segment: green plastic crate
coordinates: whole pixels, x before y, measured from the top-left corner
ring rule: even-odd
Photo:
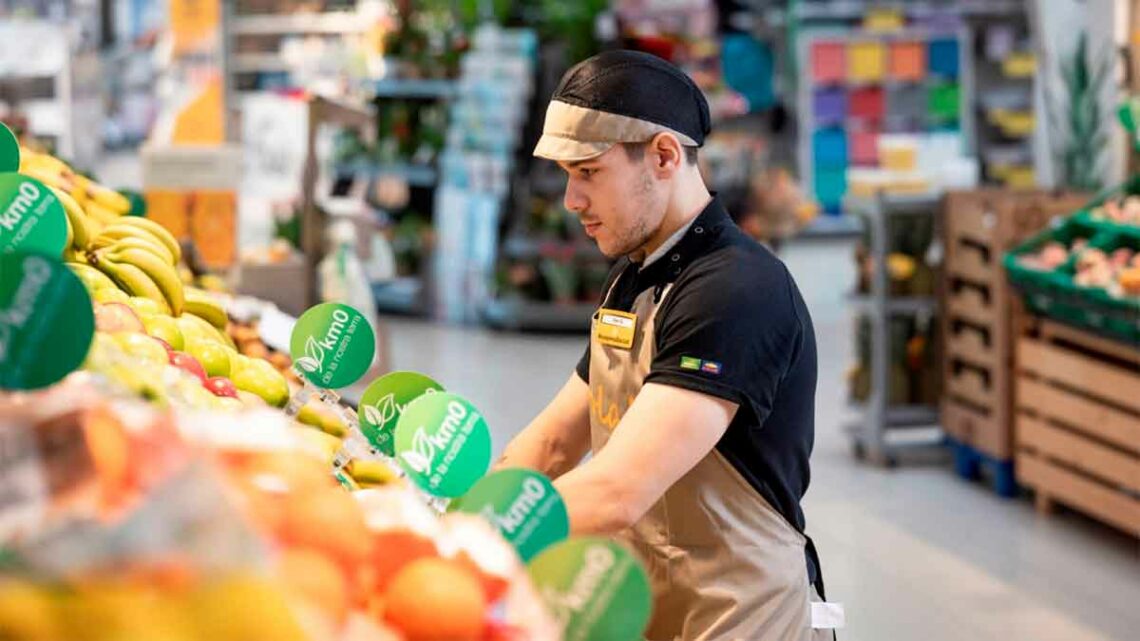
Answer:
[[[1027,268],[1017,263],[1020,256],[1037,251],[1047,242],[1056,241],[1069,245],[1077,237],[1089,238],[1089,246],[1101,249],[1108,253],[1120,247],[1127,247],[1140,252],[1140,228],[1093,222],[1086,216],[1075,215],[1057,226],[1040,233],[1006,254],[1003,261],[1012,284],[1022,293],[1027,307],[1037,314],[1131,343],[1140,341],[1140,299],[1133,297],[1115,298],[1102,288],[1087,288],[1076,285],[1073,280],[1076,270],[1076,255],[1052,272]],[[1088,206],[1081,212],[1087,214]]]

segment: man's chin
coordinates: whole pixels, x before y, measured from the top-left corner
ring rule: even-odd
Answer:
[[[595,244],[601,253],[607,258],[613,260],[622,257],[627,253],[621,247],[616,248],[599,241],[595,239]]]

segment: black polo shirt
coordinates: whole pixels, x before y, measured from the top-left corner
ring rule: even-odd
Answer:
[[[731,220],[715,197],[674,247],[644,269],[623,258],[612,269],[606,288],[614,287],[601,307],[630,311],[637,295],[653,287],[659,292],[671,282],[675,285],[657,311],[654,337],[655,355],[645,381],[684,388],[726,399],[739,405],[739,410],[716,447],[737,470],[796,529],[802,532],[805,524],[800,502],[810,482],[809,459],[814,439],[814,406],[817,377],[817,356],[814,332],[809,313],[794,281],[784,264],[764,247],[744,234]],[[576,368],[580,377],[589,383],[589,347]]]

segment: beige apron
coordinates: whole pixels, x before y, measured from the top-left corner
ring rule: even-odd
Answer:
[[[680,480],[633,527],[620,535],[638,554],[645,564],[654,590],[654,614],[645,636],[652,641],[694,640],[813,641],[833,638],[830,630],[812,630],[810,602],[819,600],[809,582],[805,565],[805,537],[792,526],[714,449]],[[590,381],[592,450],[599,452],[643,385],[654,356],[653,326],[656,310],[670,292],[670,284],[655,303],[653,288],[639,294],[631,311],[638,316],[632,348],[627,350],[601,344],[591,331]]]

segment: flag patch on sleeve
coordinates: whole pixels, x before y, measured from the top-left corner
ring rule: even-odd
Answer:
[[[689,356],[681,356],[680,368],[687,370],[696,371],[708,374],[715,375],[720,375],[723,368],[721,362],[711,361]]]
[[[716,375],[720,375],[722,370],[722,365],[718,362],[704,360],[701,364],[701,371],[705,373]]]

